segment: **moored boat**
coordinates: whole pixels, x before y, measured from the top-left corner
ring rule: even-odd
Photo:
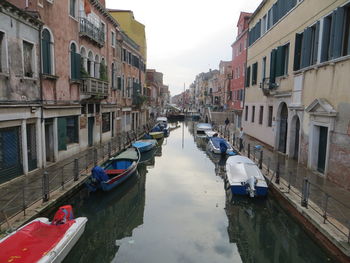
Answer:
[[[161,131],[163,131],[165,137],[169,136],[170,131],[168,123],[168,119],[165,117],[158,117],[156,120],[157,124],[155,125],[158,126]]]
[[[235,195],[248,195],[251,197],[262,196],[260,197],[266,196],[268,191],[268,187],[265,179],[257,165],[253,161],[246,157],[237,155],[229,157],[226,162],[226,169],[227,179],[230,186],[231,192]]]
[[[208,150],[216,154],[220,154],[232,156],[236,154],[233,149],[231,145],[226,139],[219,137],[212,136],[214,137],[210,137],[208,143]]]
[[[0,240],[0,262],[24,262],[28,263],[35,262],[41,263],[56,262],[61,262],[76,243],[84,232],[87,221],[88,221],[86,217],[81,217],[74,219],[71,205],[67,205],[59,208],[55,215],[51,223],[48,218],[38,218],[28,223],[4,238]]]
[[[198,123],[196,126],[196,135],[197,137],[201,137],[205,138],[206,136],[205,132],[208,131],[214,130],[213,129],[213,128],[211,124],[207,123]]]
[[[162,139],[164,136],[164,132],[162,131],[152,131],[150,132],[149,133],[149,134],[152,138],[157,139]]]
[[[157,144],[157,140],[153,139],[142,139],[144,140],[139,140],[134,142],[132,145],[133,147],[137,148],[140,152],[141,153],[149,151],[154,148]]]
[[[111,158],[105,163],[101,166],[95,166],[92,170],[92,174],[89,181],[86,184],[88,188],[92,191],[96,191],[98,188],[104,191],[108,191],[114,188],[129,178],[133,174],[135,173],[138,164],[140,160],[140,153],[138,149],[132,147],[127,149],[123,152]]]

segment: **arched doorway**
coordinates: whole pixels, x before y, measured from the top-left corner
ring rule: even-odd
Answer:
[[[286,153],[287,138],[288,122],[288,109],[286,104],[284,103],[283,103],[280,108],[279,125],[279,139],[278,150],[283,153]]]

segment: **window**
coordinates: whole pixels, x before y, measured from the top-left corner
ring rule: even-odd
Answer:
[[[111,88],[114,89],[116,88],[115,79],[115,72],[116,72],[115,68],[115,64],[113,63],[112,62],[111,69]]]
[[[268,30],[272,27],[273,23],[273,14],[272,7],[268,12],[267,26],[267,30]]]
[[[75,18],[76,16],[76,5],[77,3],[76,2],[78,1],[74,0],[70,0],[69,12],[70,16]]]
[[[100,104],[95,104],[96,113],[98,113],[96,114],[100,113]]]
[[[72,43],[70,47],[70,53],[71,71],[71,79],[74,80],[78,80],[80,79],[80,75],[81,59],[80,54],[76,53],[77,48],[76,47],[75,43]]]
[[[102,131],[103,133],[108,132],[111,130],[110,119],[110,113],[102,113]]]
[[[252,106],[252,113],[251,118],[251,122],[254,123],[255,117],[255,106]]]
[[[246,85],[244,86],[249,87],[250,85],[250,65],[247,69],[246,78]]]
[[[48,29],[44,29],[42,32],[42,46],[41,44],[42,52],[42,73],[45,74],[52,75],[53,73],[53,55],[52,57],[53,51],[53,44],[52,40],[51,35]]]
[[[272,127],[272,122],[273,110],[273,106],[269,106],[268,109],[268,127]]]
[[[23,56],[24,72],[24,76],[26,77],[30,77],[30,78],[34,77],[34,45],[28,42],[24,41],[23,42]]]
[[[5,39],[5,33],[0,31],[0,72],[7,72],[7,53]]]
[[[343,56],[348,55],[350,55],[350,5],[344,8],[346,8],[345,15],[346,16],[345,23],[344,28],[345,26],[343,42],[342,54]]]
[[[289,43],[283,46],[279,46],[278,48],[271,51],[270,68],[270,83],[275,83],[275,78],[281,76],[286,75],[288,72]]]
[[[117,78],[117,88],[118,90],[122,90],[122,79],[119,75]]]
[[[261,82],[263,83],[266,77],[266,57],[263,57],[262,64],[262,71]]]
[[[261,22],[262,20],[261,25],[261,32],[262,36],[266,31],[267,21],[267,15],[266,15],[262,18]]]
[[[57,119],[58,137],[58,150],[67,150],[67,144],[75,143],[79,143],[79,137],[78,133],[79,129],[78,122],[78,116],[74,116],[70,117],[60,117]]]
[[[253,64],[252,67],[252,85],[256,85],[257,83],[257,74],[258,68],[258,64],[257,62]]]
[[[321,62],[322,62],[337,58],[341,56],[348,55],[350,54],[350,46],[349,42],[350,36],[349,37],[350,11],[350,4],[345,5],[347,6],[339,7],[333,11],[333,13],[323,19],[322,49],[321,50]]]
[[[263,114],[264,106],[260,106],[259,115],[259,124],[262,124],[263,122]]]
[[[245,121],[248,121],[248,106],[245,106]]]
[[[115,32],[111,31],[111,46],[114,47],[115,47]]]
[[[94,104],[88,104],[88,112],[89,114],[93,114],[94,112]]]

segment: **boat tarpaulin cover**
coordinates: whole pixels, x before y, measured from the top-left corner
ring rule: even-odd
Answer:
[[[64,224],[58,225],[50,225],[39,221],[35,221],[26,226],[11,236],[0,243],[0,262],[14,262],[12,263],[36,262],[48,253],[51,249],[55,247],[57,243],[61,240],[71,225],[75,223],[75,220],[71,220]]]
[[[96,179],[99,182],[108,181],[109,179],[108,175],[106,174],[104,169],[103,168],[99,166],[95,166],[92,170],[92,177]]]

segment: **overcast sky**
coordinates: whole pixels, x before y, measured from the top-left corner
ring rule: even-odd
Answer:
[[[236,26],[240,11],[253,12],[262,0],[218,0],[214,1],[204,0],[178,0],[174,1],[164,0],[106,0],[107,8],[132,10],[136,20],[142,23],[146,26],[147,49],[147,68],[153,68],[164,74],[164,84],[169,85],[171,95],[173,96],[182,92],[184,84],[188,87],[194,80],[196,75],[202,72],[206,72],[210,69],[217,69],[219,64],[220,60],[231,60],[232,53],[231,46],[237,34]]]

